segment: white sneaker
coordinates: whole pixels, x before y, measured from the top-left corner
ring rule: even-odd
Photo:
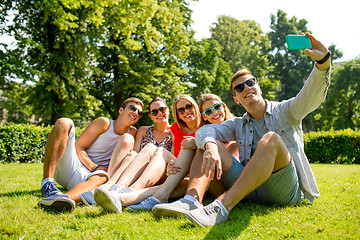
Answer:
[[[99,187],[95,189],[94,194],[94,198],[98,205],[102,207],[106,210],[111,212],[120,213],[122,212],[122,206],[121,202],[119,198],[119,194],[118,194],[115,192],[109,191],[102,187]]]
[[[186,215],[188,218],[190,220],[195,224],[202,226],[213,226],[216,224],[226,221],[228,216],[228,213],[224,213],[218,203],[214,201],[214,202],[202,208],[200,208],[187,212]]]
[[[196,201],[197,202],[193,202],[184,198],[180,198],[180,199],[171,203],[165,204],[167,203],[158,204],[153,207],[152,211],[155,217],[175,217],[184,216],[188,211],[199,208],[202,208],[203,206],[200,202]]]

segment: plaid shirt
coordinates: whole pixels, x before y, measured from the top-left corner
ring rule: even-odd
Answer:
[[[313,202],[315,198],[319,197],[319,191],[309,163],[304,151],[304,143],[301,122],[306,115],[318,108],[325,99],[328,88],[330,84],[330,75],[331,69],[322,71],[314,67],[303,87],[296,97],[281,102],[277,102],[265,100],[267,104],[266,111],[264,115],[265,124],[269,130],[275,132],[280,135],[292,157],[299,179],[300,188],[302,192],[309,201]],[[253,135],[254,131],[251,122],[251,116],[246,112],[243,117],[239,117],[232,120],[228,120],[221,124],[217,124],[205,125],[196,132],[196,143],[199,148],[204,149],[206,142],[215,142],[215,139],[223,142],[235,140],[237,143],[242,164],[245,165],[251,159],[251,148],[253,141]]]

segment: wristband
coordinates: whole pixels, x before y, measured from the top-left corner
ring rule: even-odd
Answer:
[[[100,166],[98,165],[90,172],[92,172],[96,171],[96,169]]]
[[[318,64],[322,64],[326,62],[330,57],[331,56],[331,52],[329,50],[326,55],[320,60],[316,60],[317,65]]]

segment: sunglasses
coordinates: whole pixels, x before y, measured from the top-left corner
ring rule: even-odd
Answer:
[[[189,110],[188,111],[192,109],[193,107],[193,105],[192,104],[188,104],[184,107],[182,107],[177,109],[177,113],[182,115],[183,114],[185,113],[185,110]]]
[[[213,113],[214,111],[218,111],[222,110],[222,104],[221,102],[214,105],[214,106],[205,110],[202,114],[207,115],[205,116],[210,117]]]
[[[243,83],[241,83],[235,86],[234,89],[235,91],[240,92],[244,91],[245,87],[245,83],[248,87],[251,87],[255,85],[256,84],[256,80],[255,78],[251,78],[249,79]]]
[[[165,113],[167,109],[167,107],[159,107],[161,108],[151,110],[150,113],[152,116],[157,116],[158,112]]]
[[[133,105],[129,105],[129,110],[133,112],[138,113],[136,114],[140,117],[139,118],[143,115],[143,112],[138,109],[138,108]]]

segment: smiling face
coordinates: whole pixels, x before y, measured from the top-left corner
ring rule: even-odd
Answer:
[[[202,114],[202,118],[206,121],[210,122],[212,124],[219,124],[225,121],[225,111],[223,105],[218,111],[214,109],[212,109],[212,114],[209,116],[205,115],[207,114]],[[201,113],[202,113],[208,109],[213,107],[218,104],[222,102],[219,101],[214,99],[210,99],[206,101],[205,101],[202,106]]]
[[[166,122],[168,121],[169,113],[169,111],[166,105],[163,101],[156,101],[150,104],[150,113],[153,111],[154,112],[158,112],[157,113],[155,116],[151,114],[150,115],[150,117],[156,124]],[[164,113],[160,111],[165,108],[166,110]],[[154,111],[152,110],[156,110]]]
[[[134,125],[139,119],[140,118],[139,114],[139,110],[141,113],[143,110],[142,106],[136,103],[132,102],[128,102],[124,108],[122,106],[119,110],[120,115],[124,118],[124,119],[126,122],[127,120],[130,125]]]
[[[261,90],[257,82],[254,86],[250,87],[246,84],[244,84],[244,89],[242,92],[238,92],[234,90],[234,87],[238,85],[239,84],[244,83],[248,80],[252,78],[254,78],[251,74],[247,74],[239,77],[232,83],[232,88],[234,95],[233,97],[236,103],[240,103],[246,108],[252,104],[258,102],[262,102],[264,101],[261,94],[262,94]]]
[[[181,99],[177,102],[176,107],[176,109],[179,110],[185,110],[180,112],[178,110],[177,113],[178,118],[182,120],[186,123],[196,120],[195,109],[191,102],[190,102],[185,99]],[[191,106],[193,107],[190,107]]]

